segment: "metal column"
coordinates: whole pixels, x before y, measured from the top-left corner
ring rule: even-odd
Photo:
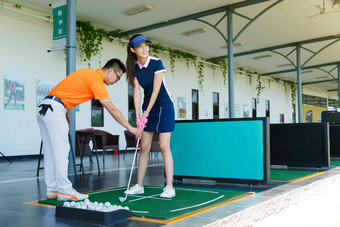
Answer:
[[[301,46],[299,43],[296,47],[296,56],[297,60],[296,64],[297,74],[297,92],[298,110],[298,123],[302,123],[302,90],[301,73]]]
[[[232,22],[233,14],[232,9],[230,6],[227,11],[227,29],[228,49],[228,89],[229,109],[229,118],[234,118],[234,67],[233,40],[233,20]]]
[[[67,0],[67,37],[66,52],[67,58],[66,69],[66,73],[67,77],[70,74],[75,71],[76,67],[76,0]],[[70,149],[69,159],[73,157],[72,156],[71,152],[75,152],[75,110],[74,108],[69,110],[69,112],[71,116],[71,123],[69,129],[70,136],[71,138],[70,145],[74,149]],[[76,173],[74,171],[75,167],[73,162],[69,162],[68,171],[71,175],[72,174]]]

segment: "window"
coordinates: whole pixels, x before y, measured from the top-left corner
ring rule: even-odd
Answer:
[[[270,102],[271,101],[267,100],[265,102],[266,113],[266,117],[270,117]]]
[[[219,93],[213,92],[213,119],[219,119]]]
[[[199,113],[198,115],[199,107],[199,95],[198,90],[192,89],[192,120],[198,120],[199,118]]]
[[[134,127],[136,127],[136,116],[134,104],[133,92],[133,88],[129,83],[128,86],[128,122]]]
[[[280,114],[280,123],[282,123],[283,125],[284,121],[284,114]]]
[[[338,108],[338,104],[339,104],[338,100],[328,99],[328,106],[331,107]]]
[[[305,95],[303,95],[302,99],[303,105],[315,106],[322,107],[327,107],[327,99],[325,98],[313,96]]]
[[[104,125],[104,114],[103,107],[99,100],[92,99],[91,102],[91,126],[94,127],[103,127]]]
[[[256,104],[257,106],[256,99],[257,98],[252,98],[252,117],[257,117],[257,107]]]

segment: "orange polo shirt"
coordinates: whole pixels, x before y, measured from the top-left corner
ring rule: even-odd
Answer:
[[[48,96],[55,96],[61,99],[68,110],[78,105],[94,98],[98,100],[101,99],[109,99],[108,93],[104,83],[104,75],[101,69],[81,69],[72,73],[64,79],[49,92]]]

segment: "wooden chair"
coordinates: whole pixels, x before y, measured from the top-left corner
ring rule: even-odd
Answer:
[[[126,142],[126,146],[123,158],[125,158],[126,152],[127,154],[127,149],[133,148],[134,150],[135,148],[137,143],[137,139],[135,138],[134,134],[133,134],[127,130],[124,131]],[[157,133],[155,133],[153,137],[152,144],[151,143],[150,157],[152,152],[157,152],[156,155],[157,158],[158,153],[160,150],[159,138],[159,134]],[[139,147],[140,149],[140,146]]]
[[[134,134],[133,134],[127,130],[125,130],[124,133],[126,142],[126,146],[123,158],[125,158],[125,157],[127,150],[127,149],[131,148],[135,149],[136,147],[137,141]]]
[[[119,150],[119,135],[113,135],[105,131],[99,130],[95,130],[95,132],[94,134],[96,142],[97,148],[98,149],[103,151],[103,162],[105,162],[105,152],[110,150],[114,151],[115,150]],[[119,160],[119,151],[118,153],[118,162]]]

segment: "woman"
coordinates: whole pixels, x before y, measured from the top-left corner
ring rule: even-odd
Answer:
[[[127,49],[127,79],[133,88],[134,94],[134,100],[137,122],[137,126],[143,133],[140,147],[141,149],[138,164],[138,169],[137,184],[124,193],[131,194],[140,194],[144,193],[143,181],[147,167],[149,154],[154,133],[159,133],[160,147],[164,162],[166,177],[166,185],[160,197],[165,198],[173,198],[176,194],[173,185],[173,161],[170,146],[170,141],[171,133],[174,129],[174,109],[171,97],[165,86],[164,79],[164,75],[165,69],[160,59],[149,56],[149,48],[148,44],[152,42],[148,40],[142,35],[138,34],[131,37]],[[141,102],[141,96],[140,85],[144,90],[144,99],[142,107],[143,112],[142,117],[140,112]]]

